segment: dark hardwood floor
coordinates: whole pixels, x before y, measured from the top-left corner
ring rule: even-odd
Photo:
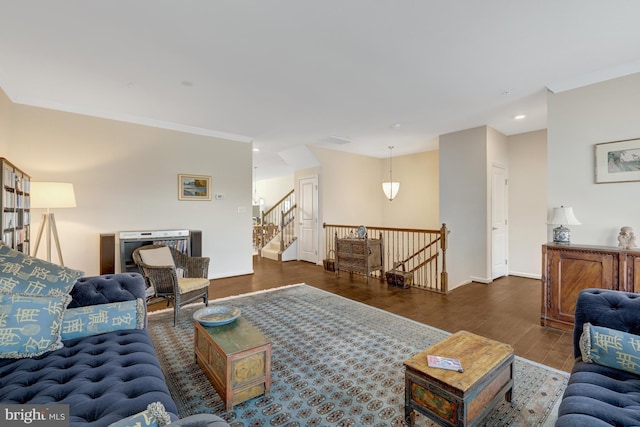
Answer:
[[[472,283],[458,288],[445,295],[414,289],[398,289],[374,279],[367,284],[363,276],[343,274],[337,279],[334,273],[325,272],[323,267],[304,262],[294,261],[280,263],[254,256],[254,274],[213,280],[210,289],[210,299],[230,296],[292,284],[304,283],[450,332],[465,330],[512,345],[518,356],[565,371],[570,371],[573,364],[572,333],[540,326],[541,285],[539,280],[511,276],[498,279],[490,284]]]

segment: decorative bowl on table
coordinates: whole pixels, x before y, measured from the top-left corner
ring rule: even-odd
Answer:
[[[234,321],[240,316],[241,312],[239,308],[228,306],[210,306],[197,310],[192,317],[204,326],[217,326],[229,324]]]

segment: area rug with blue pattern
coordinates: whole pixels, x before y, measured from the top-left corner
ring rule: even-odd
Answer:
[[[232,427],[259,426],[404,426],[404,361],[450,335],[443,331],[307,285],[302,284],[212,301],[213,305],[231,305],[240,309],[243,317],[272,341],[271,389],[268,396],[260,396],[234,406],[228,413],[222,400],[195,361],[193,345],[193,313],[204,306],[200,303],[181,308],[179,324],[174,328],[172,310],[150,313],[148,327],[169,386],[181,417],[199,413],[213,413],[225,419]],[[487,426],[542,426],[553,425],[556,407],[566,386],[568,374],[515,356],[513,402],[502,401],[482,422]],[[430,420],[418,414],[415,421],[417,426],[435,426]]]

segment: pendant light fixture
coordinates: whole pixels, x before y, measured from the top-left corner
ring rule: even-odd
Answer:
[[[399,190],[400,183],[396,181],[393,181],[392,176],[392,150],[395,146],[388,146],[390,152],[389,157],[389,181],[382,183],[382,188],[385,195],[389,201],[392,201],[396,196]]]
[[[261,201],[257,191],[257,181],[256,183],[257,177],[256,179],[257,171],[257,166],[254,166],[253,181],[253,205],[259,205]]]

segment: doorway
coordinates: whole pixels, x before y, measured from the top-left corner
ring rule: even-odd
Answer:
[[[318,175],[311,177],[303,178],[298,181],[298,189],[299,231],[298,235],[300,240],[299,243],[298,258],[301,260],[311,262],[317,265],[318,261]]]
[[[492,190],[491,213],[491,280],[508,275],[508,210],[507,185],[508,185],[506,168],[498,165],[492,165]]]

